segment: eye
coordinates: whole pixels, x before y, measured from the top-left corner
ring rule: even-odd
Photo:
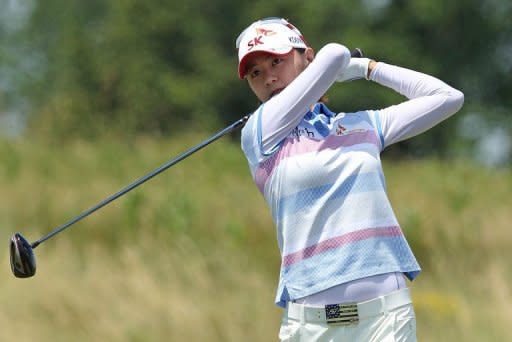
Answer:
[[[283,59],[284,58],[277,57],[272,60],[272,65],[274,66],[279,64],[282,63]]]
[[[249,77],[252,79],[256,78],[260,73],[260,71],[256,69],[254,69],[249,73]]]

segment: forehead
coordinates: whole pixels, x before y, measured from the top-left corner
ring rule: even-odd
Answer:
[[[251,54],[247,57],[246,67],[246,71],[253,67],[265,61],[274,57],[274,55],[270,53],[262,51],[258,51]]]
[[[247,58],[245,69],[246,72],[250,70],[252,68],[259,65],[260,64],[265,62],[270,59],[276,58],[277,57],[282,58],[286,58],[291,55],[293,54],[293,50],[288,53],[284,54],[273,54],[268,52],[262,51],[257,51],[249,55]]]

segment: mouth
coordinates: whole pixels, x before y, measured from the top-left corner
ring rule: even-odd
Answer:
[[[284,91],[284,88],[278,88],[274,90],[270,95],[269,99],[280,93],[283,89]]]

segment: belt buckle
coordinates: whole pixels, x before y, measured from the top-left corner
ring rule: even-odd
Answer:
[[[334,325],[347,325],[354,324],[358,323],[359,319],[357,303],[345,303],[341,304],[337,304],[325,305],[325,310],[326,320],[327,324]]]

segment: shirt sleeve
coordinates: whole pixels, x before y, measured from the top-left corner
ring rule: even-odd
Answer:
[[[350,60],[350,52],[344,45],[329,43],[319,50],[315,58],[303,72],[280,93],[261,105],[259,109],[255,112],[258,138],[262,154],[272,153],[300,122],[309,110],[325,93],[335,81],[337,76],[348,64]]]
[[[384,147],[417,135],[429,129],[455,113],[462,107],[464,100],[464,94],[438,79],[429,75],[400,67],[378,62],[370,75],[370,80],[390,88],[407,97],[408,101],[378,111],[378,123]]]

